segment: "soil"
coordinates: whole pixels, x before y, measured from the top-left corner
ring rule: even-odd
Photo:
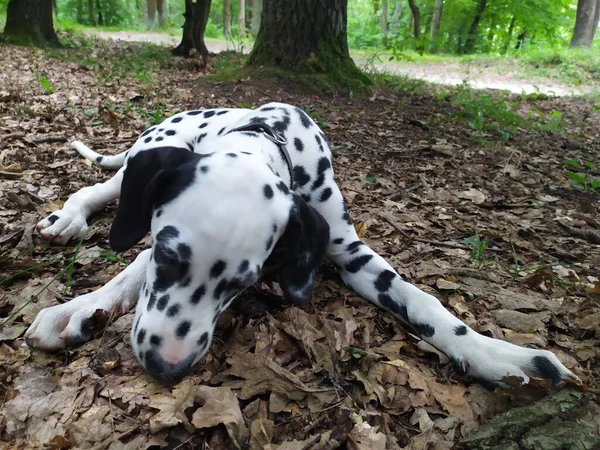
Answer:
[[[141,448],[228,449],[247,446],[253,449],[443,449],[459,447],[461,439],[497,415],[545,397],[550,388],[541,380],[513,389],[489,389],[456,373],[449,359],[411,334],[400,322],[344,287],[333,267],[326,266],[307,309],[286,306],[279,286],[262,284],[222,315],[209,353],[183,382],[175,386],[158,385],[139,366],[129,344],[131,313],[99,325],[95,339],[79,347],[55,353],[30,350],[22,338],[38,311],[99,288],[132,261],[143,245],[118,256],[109,250],[107,236],[115,209],[113,204],[92,218],[93,228],[83,242],[50,248],[34,233],[34,226],[80,188],[105,180],[113,174],[86,163],[67,143],[77,138],[103,154],[115,154],[128,148],[145,128],[178,111],[202,107],[258,106],[271,100],[296,104],[309,113],[326,133],[334,153],[334,170],[360,235],[409,281],[438,297],[451,312],[481,333],[522,345],[550,349],[588,385],[587,401],[597,405],[600,388],[600,232],[598,191],[576,189],[564,161],[576,162],[590,183],[600,177],[600,111],[581,99],[549,98],[519,100],[519,113],[562,111],[565,127],[554,132],[520,128],[504,142],[497,133],[476,130],[449,97],[389,89],[374,89],[367,94],[307,94],[291,83],[249,79],[216,83],[206,79],[223,56],[211,57],[205,69],[196,59],[183,60],[167,56],[164,67],[145,60],[145,72],[125,71],[142,49],[135,43],[97,41],[92,48],[52,52],[11,46],[0,47],[0,397],[0,438],[10,449],[49,448],[137,449]]]

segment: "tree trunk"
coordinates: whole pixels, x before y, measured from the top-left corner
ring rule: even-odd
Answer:
[[[478,4],[473,21],[471,24],[465,43],[463,47],[463,53],[472,53],[474,48],[477,37],[478,27],[487,4],[487,0],[479,0]]]
[[[55,46],[61,46],[53,26],[52,2],[45,0],[9,0],[7,7],[7,18],[4,33],[5,37],[21,41],[32,42],[36,44],[45,44]]]
[[[156,4],[158,17],[158,25],[159,27],[163,27],[165,25],[166,21],[166,16],[167,12],[166,7],[166,0],[156,0]]]
[[[251,26],[252,35],[256,38],[258,34],[260,27],[261,23],[262,7],[263,0],[253,0],[253,6]]]
[[[512,16],[508,31],[505,40],[501,54],[506,54],[510,45],[511,40],[514,29],[516,22],[516,16]]]
[[[402,15],[402,4],[403,0],[396,0],[394,11],[391,19],[390,28],[390,34],[394,36],[397,34],[399,28],[400,20],[400,19]]]
[[[413,28],[413,32],[416,43],[416,47],[417,51],[422,52],[424,49],[421,36],[420,13],[420,9],[416,4],[414,0],[408,0],[409,6],[411,10],[413,21],[412,19]]]
[[[519,50],[523,48],[524,42],[528,35],[527,30],[523,30],[518,36],[517,38],[517,42],[515,46],[515,50]]]
[[[228,40],[231,36],[231,5],[230,0],[223,0],[223,25],[224,37]]]
[[[437,39],[441,23],[442,12],[443,8],[443,0],[436,0],[434,7],[432,21],[430,30],[430,34],[429,53],[437,53]]]
[[[245,36],[246,21],[245,18],[245,0],[239,0],[238,23],[238,36],[241,41]]]
[[[157,0],[147,0],[147,27],[153,30],[156,26],[156,16],[157,4]]]
[[[597,27],[600,14],[600,0],[579,0],[577,7],[576,20],[572,39],[570,43],[570,47],[591,47]]]
[[[96,24],[96,19],[94,9],[94,0],[88,0],[88,20],[90,24],[90,25],[95,26]]]
[[[204,41],[204,34],[209,16],[211,3],[211,0],[185,0],[185,6],[183,32],[182,40],[180,44],[172,50],[172,55],[188,57],[193,48],[205,59],[209,52]]]
[[[104,24],[102,9],[101,7],[100,0],[96,0],[96,6],[97,16],[98,18],[97,23],[99,26],[103,26]]]
[[[258,67],[262,66],[279,67],[298,73],[319,73],[326,74],[332,79],[369,83],[370,81],[355,65],[349,54],[347,39],[347,0],[264,0],[261,26],[256,41],[248,59],[248,66]]]
[[[382,0],[381,17],[380,21],[381,25],[382,37],[382,42],[384,46],[387,46],[388,30],[388,0]]]

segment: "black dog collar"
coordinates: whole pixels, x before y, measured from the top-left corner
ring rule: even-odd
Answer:
[[[268,139],[275,143],[278,147],[280,154],[287,164],[290,181],[290,187],[293,191],[294,186],[293,165],[290,155],[286,148],[287,140],[279,134],[271,127],[265,123],[260,123],[258,124],[249,124],[234,128],[227,133],[228,134],[232,132],[243,131],[247,131],[260,132]]]

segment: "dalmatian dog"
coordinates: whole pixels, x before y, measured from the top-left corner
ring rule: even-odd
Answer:
[[[146,130],[129,150],[114,156],[101,156],[78,141],[71,144],[80,154],[103,167],[119,170],[109,181],[84,188],[70,197],[62,209],[42,220],[36,228],[49,243],[63,244],[86,235],[88,216],[119,198],[118,210],[110,231],[110,245],[116,252],[132,248],[150,231],[153,245],[140,253],[132,264],[100,289],[41,311],[25,335],[28,346],[50,351],[78,345],[92,338],[88,321],[96,310],[124,313],[136,306],[131,335],[133,351],[145,369],[159,381],[171,383],[181,380],[209,349],[218,317],[238,294],[259,279],[267,266],[277,267],[278,280],[286,297],[298,305],[310,300],[317,271],[325,256],[337,266],[344,282],[360,295],[393,314],[423,339],[449,356],[461,373],[492,384],[503,384],[503,377],[519,377],[525,384],[533,377],[547,379],[555,385],[579,380],[549,351],[521,347],[477,333],[447,311],[437,299],[402,279],[393,268],[359,238],[334,177],[331,152],[324,134],[310,117],[297,107],[273,102],[256,109],[202,109],[179,113]]]

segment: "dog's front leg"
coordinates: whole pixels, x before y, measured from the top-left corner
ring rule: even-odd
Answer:
[[[67,347],[77,346],[91,339],[92,335],[88,322],[97,309],[118,314],[124,313],[133,308],[137,301],[145,278],[146,270],[152,250],[148,249],[138,255],[135,261],[129,265],[126,269],[101,288],[93,292],[83,295],[63,304],[43,309],[39,313],[31,326],[24,335],[28,346],[48,350],[57,350]]]
[[[112,178],[105,182],[83,188],[71,196],[65,203],[62,209],[53,213],[49,216],[38,223],[36,228],[44,239],[53,244],[65,244],[72,238],[81,238],[88,232],[87,218],[94,212],[99,210],[112,201],[118,199],[125,168],[121,168]]]

